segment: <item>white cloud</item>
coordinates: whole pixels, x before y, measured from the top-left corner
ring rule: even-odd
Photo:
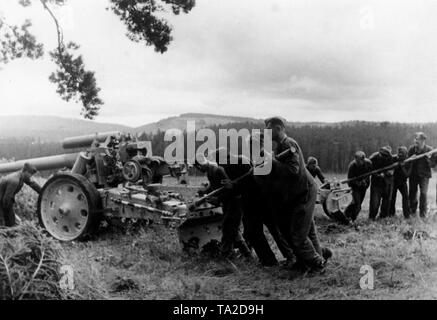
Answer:
[[[58,11],[65,25],[65,37],[81,44],[81,50],[88,68],[95,70],[105,103],[99,120],[138,125],[164,117],[186,112],[199,112],[261,117],[279,113],[293,121],[331,121],[356,119],[406,121],[431,121],[437,113],[433,107],[437,99],[437,36],[436,3],[423,0],[414,1],[392,0],[383,1],[315,0],[290,1],[286,0],[265,1],[261,0],[200,0],[190,14],[170,18],[174,28],[174,40],[167,53],[161,56],[145,45],[130,42],[124,35],[124,27],[115,15],[105,9],[109,2],[104,0],[74,0]],[[23,61],[5,66],[0,72],[0,114],[17,113],[34,113],[73,116],[79,116],[80,105],[63,102],[55,93],[55,87],[46,79],[54,67],[48,60],[34,62]],[[23,12],[34,19],[34,29],[50,50],[55,44],[55,31],[47,15],[37,4],[31,9],[2,10],[19,19]],[[371,21],[371,27],[367,28],[364,22]]]

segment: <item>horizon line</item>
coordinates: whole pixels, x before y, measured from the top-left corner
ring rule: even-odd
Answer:
[[[67,120],[75,120],[88,122],[93,123],[112,125],[123,126],[133,128],[138,128],[147,125],[156,124],[160,121],[168,119],[175,118],[187,115],[201,115],[208,116],[225,117],[240,118],[243,120],[240,122],[245,122],[244,119],[258,121],[262,122],[265,119],[247,116],[243,116],[224,114],[203,113],[197,112],[185,112],[175,115],[171,115],[167,117],[161,119],[154,122],[145,123],[141,125],[131,125],[114,122],[96,119],[90,120],[79,116],[75,117],[68,117],[59,115],[47,114],[0,114],[0,118],[5,117],[48,117],[59,118]],[[322,124],[337,124],[357,122],[374,123],[380,123],[403,124],[415,125],[436,124],[437,121],[415,122],[396,121],[388,120],[382,120],[376,121],[372,120],[356,119],[337,121],[290,121],[286,119],[288,124],[313,124],[317,123]],[[235,123],[239,123],[236,120]]]

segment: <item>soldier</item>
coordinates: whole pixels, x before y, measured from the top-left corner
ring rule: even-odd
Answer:
[[[222,230],[221,253],[223,257],[227,258],[232,256],[234,247],[238,248],[241,253],[242,254],[247,257],[251,257],[251,253],[240,232],[240,227],[242,218],[241,197],[228,188],[223,193],[217,196],[218,200],[221,204],[223,210],[224,218],[223,216]],[[201,157],[201,161],[195,164],[198,169],[206,174],[209,182],[208,186],[204,189],[199,190],[199,195],[207,194],[215,190],[224,186],[230,180],[224,169],[216,163],[211,162]]]
[[[281,234],[272,211],[272,202],[268,192],[269,186],[269,176],[259,176],[251,174],[248,178],[243,180],[240,187],[242,196],[243,212],[243,221],[245,238],[254,249],[258,257],[263,265],[268,266],[277,265],[278,261],[267,240],[264,231],[264,225],[265,225],[276,243],[278,248],[283,256],[287,259],[287,264],[293,263],[295,259],[293,252],[287,242]],[[262,149],[263,136],[251,136],[248,142],[251,151],[252,150],[254,138],[258,140]],[[240,176],[250,168],[246,166],[246,169],[238,173]],[[237,157],[242,160],[242,155]],[[240,165],[241,169],[244,166]]]
[[[0,225],[4,224],[5,226],[10,227],[14,226],[16,223],[15,218],[15,214],[13,210],[13,205],[15,201],[15,196],[21,189],[24,183],[26,184],[39,194],[42,188],[34,181],[31,178],[37,171],[35,167],[29,163],[25,163],[22,170],[17,172],[12,173],[4,177],[0,180]]]
[[[309,171],[313,178],[318,178],[323,185],[325,182],[325,178],[319,166],[318,165],[318,160],[314,157],[310,156],[308,158],[306,167],[308,171]]]
[[[365,197],[366,191],[370,184],[370,177],[367,177],[360,180],[355,180],[348,183],[352,190],[352,201],[346,209],[345,213],[348,218],[353,222],[355,221],[358,215],[361,210],[361,206],[363,201]],[[358,151],[355,153],[354,160],[349,164],[348,171],[348,179],[360,176],[369,172],[372,170],[372,162],[368,159],[363,151]]]
[[[418,204],[417,197],[418,186],[420,189],[420,201],[419,208],[421,217],[425,217],[428,209],[427,206],[427,195],[429,180],[432,177],[431,168],[433,164],[431,157],[426,157],[413,162],[411,168],[411,172],[409,180],[409,199],[411,214],[415,216]],[[425,153],[431,151],[432,147],[426,144],[426,135],[422,132],[416,132],[414,143],[408,150],[408,157]]]
[[[388,171],[372,175],[371,180],[370,197],[369,218],[374,221],[380,209],[380,218],[388,217],[393,187],[393,170],[388,170]],[[369,159],[372,162],[373,170],[381,169],[390,165],[393,164],[393,159],[390,146],[380,147],[380,150],[371,155]]]
[[[292,248],[297,260],[295,267],[308,268],[313,271],[323,271],[326,261],[322,256],[322,250],[318,239],[317,230],[314,221],[314,210],[317,194],[317,188],[314,180],[306,168],[302,152],[299,146],[295,140],[287,136],[285,130],[285,119],[278,117],[274,117],[265,120],[266,128],[272,130],[272,138],[277,144],[276,155],[288,150],[287,155],[278,160],[274,159],[271,160],[277,178],[277,183],[281,185],[281,188],[277,190],[280,211],[276,212],[280,231]],[[326,250],[327,257],[333,254],[328,250]]]
[[[396,214],[396,203],[397,191],[401,192],[402,200],[402,204],[403,214],[405,218],[410,218],[410,208],[408,194],[408,189],[407,180],[411,173],[411,163],[401,164],[394,170],[394,177],[393,190],[390,208],[389,215],[394,217]],[[394,158],[394,162],[401,162],[407,159],[408,155],[408,150],[406,146],[402,146],[398,148],[398,154]]]

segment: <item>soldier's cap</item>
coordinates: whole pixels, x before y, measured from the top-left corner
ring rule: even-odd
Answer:
[[[399,146],[398,149],[398,153],[403,152],[403,153],[407,153],[408,151],[407,147],[405,146]]]
[[[390,146],[383,146],[385,147],[381,147],[379,151],[382,155],[389,156],[391,155],[392,150]]]
[[[354,155],[355,158],[359,159],[363,159],[367,156],[366,155],[363,151],[357,151]]]
[[[274,117],[267,118],[265,121],[265,126],[268,126],[269,124],[274,125],[279,125],[285,127],[285,125],[287,121],[283,117],[277,116],[272,116]]]
[[[38,171],[37,170],[35,166],[27,162],[26,162],[23,167],[23,171],[29,172],[29,173],[33,175],[34,174]]]
[[[427,138],[426,134],[422,132],[419,132],[415,133],[415,139],[418,140],[426,140]]]
[[[308,164],[313,164],[317,165],[318,163],[318,161],[315,157],[311,156],[309,158],[308,156],[307,163]]]

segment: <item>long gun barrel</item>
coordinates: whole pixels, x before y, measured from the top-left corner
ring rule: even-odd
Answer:
[[[4,174],[13,172],[18,171],[22,169],[25,163],[29,163],[35,166],[37,170],[41,171],[58,169],[66,167],[68,168],[72,168],[77,158],[78,153],[72,153],[68,154],[64,154],[60,155],[37,158],[30,159],[13,162],[4,163],[0,164],[0,174]]]
[[[411,162],[416,161],[423,158],[432,156],[433,154],[437,153],[437,149],[434,149],[426,153],[418,155],[414,155],[402,161],[399,161],[392,164],[386,167],[385,167],[375,170],[369,172],[359,176],[347,179],[345,179],[339,182],[342,184],[363,179],[375,174],[377,174],[391,170],[402,164],[403,164]]]
[[[72,137],[67,138],[62,141],[62,147],[65,149],[83,148],[87,148],[91,146],[92,142],[96,140],[99,142],[103,142],[110,136],[119,136],[122,134],[118,131],[113,131],[109,132],[99,133],[93,134],[80,136]]]

